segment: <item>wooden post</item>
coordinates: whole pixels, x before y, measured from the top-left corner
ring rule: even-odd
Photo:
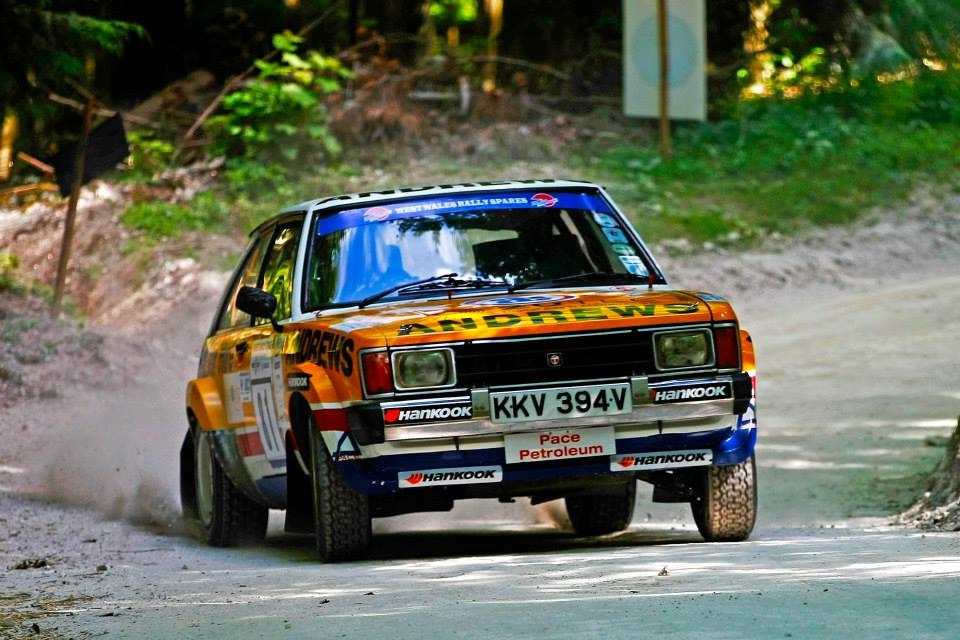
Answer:
[[[87,99],[84,114],[83,127],[74,163],[74,176],[66,216],[51,309],[51,318],[56,319],[60,313],[67,268],[73,236],[76,213],[84,175],[86,150],[91,128],[95,103],[94,99],[91,94]]]
[[[0,182],[5,182],[9,180],[12,166],[14,145],[18,130],[18,117],[12,110],[4,112],[0,111],[3,116],[2,121],[2,130],[0,130]]]
[[[671,137],[669,107],[669,63],[668,18],[666,0],[658,0],[657,7],[658,40],[659,58],[659,144],[661,160],[668,161],[671,156]]]
[[[484,66],[482,73],[483,77],[482,86],[484,92],[489,93],[496,89],[496,62],[498,54],[498,40],[503,24],[503,0],[485,0],[485,7],[489,17],[490,23],[487,41],[487,62]]]

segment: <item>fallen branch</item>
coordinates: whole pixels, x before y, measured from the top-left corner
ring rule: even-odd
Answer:
[[[564,81],[568,81],[572,79],[571,75],[548,65],[533,63],[526,60],[509,57],[484,55],[482,56],[475,56],[467,60],[467,62],[483,63],[492,62],[526,68],[533,70],[546,75],[550,75]]]
[[[152,128],[161,128],[159,123],[127,113],[120,112],[100,107],[94,109],[94,114],[98,116],[112,117],[119,113],[124,120]],[[53,102],[67,106],[82,112],[86,106],[83,103],[54,93],[50,93],[47,98]]]
[[[0,200],[9,196],[22,195],[28,193],[44,191],[47,192],[55,192],[59,193],[59,188],[55,183],[49,182],[40,182],[40,183],[21,185],[0,190]]]
[[[52,175],[55,171],[54,167],[22,151],[21,151],[16,154],[18,159],[40,171],[42,173],[46,175]]]
[[[550,103],[556,103],[569,102],[611,105],[620,105],[622,102],[622,98],[613,96],[565,96],[535,95],[531,94],[531,98],[538,101]]]

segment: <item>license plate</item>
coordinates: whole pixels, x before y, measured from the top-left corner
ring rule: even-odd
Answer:
[[[490,401],[491,420],[496,423],[512,423],[543,420],[628,414],[632,411],[632,397],[629,383],[613,383],[607,384],[571,387],[564,388],[502,392],[490,392]]]
[[[582,429],[554,430],[504,435],[505,455],[506,463],[540,462],[616,454],[614,426]]]

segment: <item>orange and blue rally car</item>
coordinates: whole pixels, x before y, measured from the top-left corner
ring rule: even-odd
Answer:
[[[293,206],[257,228],[225,292],[202,351],[197,378],[189,382],[186,394],[188,429],[181,451],[181,495],[185,516],[198,522],[208,543],[223,546],[256,541],[265,535],[268,509],[286,509],[286,530],[314,533],[319,554],[328,561],[362,558],[371,545],[371,519],[407,513],[449,510],[459,499],[530,497],[532,504],[563,498],[575,533],[589,537],[625,530],[632,518],[638,480],[653,484],[653,501],[689,502],[699,531],[707,541],[744,540],[753,530],[756,513],[754,348],[728,301],[718,295],[673,289],[635,230],[601,187],[587,182],[544,179],[482,182],[402,188],[322,198]]]

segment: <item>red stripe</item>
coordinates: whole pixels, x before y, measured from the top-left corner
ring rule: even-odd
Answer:
[[[316,409],[313,413],[319,431],[345,431],[349,430],[348,421],[345,409]]]
[[[250,433],[238,434],[236,437],[238,448],[243,457],[247,457],[259,455],[263,455],[265,452],[259,433],[255,431]]]

